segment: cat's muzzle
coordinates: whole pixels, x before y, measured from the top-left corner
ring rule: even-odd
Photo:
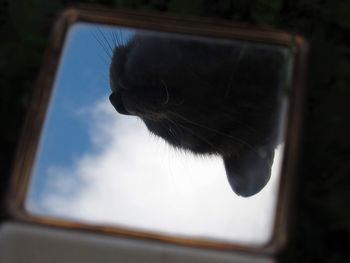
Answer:
[[[131,115],[126,108],[123,102],[122,97],[120,93],[116,91],[114,91],[109,97],[109,99],[111,103],[114,107],[118,113],[126,115]]]

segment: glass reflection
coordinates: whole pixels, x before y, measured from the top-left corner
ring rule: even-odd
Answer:
[[[213,41],[201,38],[185,38],[167,34],[158,34],[121,28],[103,27],[79,23],[70,29],[66,41],[37,155],[26,203],[27,211],[42,215],[77,219],[81,221],[102,224],[112,224],[124,227],[183,236],[252,244],[262,244],[269,240],[273,226],[280,168],[283,151],[283,122],[287,104],[287,99],[284,90],[287,79],[289,64],[287,48],[235,41]],[[220,77],[231,83],[243,82],[250,83],[252,87],[259,82],[271,84],[268,99],[271,106],[268,126],[265,121],[259,124],[268,127],[260,136],[267,138],[266,143],[253,145],[248,141],[250,151],[263,157],[269,155],[268,183],[260,192],[254,190],[250,198],[243,198],[233,192],[227,178],[228,165],[223,154],[206,154],[216,152],[211,149],[195,155],[192,148],[186,146],[187,131],[186,122],[178,122],[177,127],[165,123],[155,128],[149,119],[154,120],[155,116],[170,119],[163,113],[169,111],[168,105],[182,106],[182,116],[188,119],[185,112],[193,112],[193,105],[203,111],[206,107],[213,111],[221,103],[203,107],[203,98],[214,98],[205,87],[205,83],[218,86],[221,79],[206,79],[210,72],[218,70],[218,65],[209,64],[205,56],[229,56],[234,63],[230,66],[220,59],[223,64]],[[215,129],[214,134],[224,137],[223,132],[209,123],[205,125],[206,132],[193,128],[197,135],[196,145],[206,142],[208,147],[214,144],[207,140],[213,135],[209,132]],[[202,85],[201,96],[197,96],[199,91],[189,89],[177,90],[172,86],[173,82],[185,88],[192,85],[180,81],[189,79],[183,72],[187,72]],[[256,66],[264,62],[264,69],[274,71],[250,81]],[[147,119],[147,102],[154,106],[158,103],[165,110]],[[133,88],[135,98],[142,98],[143,108],[119,93],[124,88],[127,94]],[[259,54],[260,58],[242,68],[236,66],[242,63],[244,53],[253,58]],[[109,66],[111,60],[111,86],[113,93],[110,100],[120,114],[116,113],[109,100]],[[165,141],[178,146],[174,141],[181,136],[183,144],[174,148]],[[254,101],[240,101],[241,107],[250,106]],[[171,130],[166,136],[161,133],[161,126]],[[155,92],[145,92],[143,87],[155,87]],[[230,98],[231,86],[227,85],[226,98]],[[197,71],[198,65],[205,65],[202,73]],[[185,94],[186,101],[181,100],[177,93]],[[183,58],[191,56],[190,63],[184,63]],[[161,61],[155,60],[154,51],[157,51]],[[240,74],[237,78],[233,73],[232,67]],[[207,111],[204,118],[214,118]],[[265,98],[259,93],[255,93],[258,99]],[[278,62],[268,62],[272,58],[278,58]],[[188,99],[200,98],[188,104]],[[175,62],[164,65],[163,60]],[[216,52],[209,47],[217,45]],[[197,46],[188,49],[182,45]],[[157,78],[147,78],[157,73]],[[116,43],[118,47],[113,51],[112,47]],[[121,73],[122,69],[133,73]],[[185,67],[186,71],[176,71]],[[252,95],[253,88],[247,92]],[[247,157],[245,161],[249,161],[252,157]],[[245,195],[235,189],[238,194]]]

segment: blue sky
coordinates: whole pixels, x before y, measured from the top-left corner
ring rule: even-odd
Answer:
[[[110,94],[108,73],[111,56],[111,52],[110,47],[114,47],[114,39],[112,36],[117,33],[125,42],[133,31],[119,28],[116,32],[116,29],[110,27],[104,26],[97,27],[86,23],[79,23],[71,27],[67,35],[54,86],[53,91],[43,130],[38,153],[35,164],[33,173],[35,176],[32,182],[28,198],[34,201],[41,198],[41,194],[46,180],[46,173],[48,168],[54,161],[56,165],[71,166],[74,159],[75,158],[85,152],[94,150],[89,137],[86,120],[80,116],[79,111],[93,105],[96,101],[107,98]]]

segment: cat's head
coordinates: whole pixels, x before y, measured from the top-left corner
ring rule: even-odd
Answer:
[[[222,132],[218,127],[232,125],[234,118],[234,110],[225,108],[225,90],[221,88],[228,85],[223,84],[224,73],[222,69],[225,63],[222,59],[224,52],[216,50],[208,44],[206,45],[197,41],[169,40],[163,37],[140,36],[136,35],[125,45],[117,47],[114,52],[110,68],[110,81],[112,93],[110,97],[111,102],[119,113],[139,116],[143,120],[150,131],[163,138],[174,146],[190,150],[197,153],[221,153],[222,147],[218,146]],[[218,112],[222,110],[221,115],[218,119]]]
[[[248,196],[255,194],[261,190],[269,180],[275,143],[270,139],[275,137],[274,132],[275,114],[277,110],[277,99],[278,73],[280,64],[280,56],[272,53],[265,48],[245,48],[245,44],[237,45],[224,43],[214,44],[202,39],[185,40],[180,38],[137,34],[126,44],[115,48],[110,68],[110,79],[112,94],[109,99],[119,113],[137,116],[141,118],[151,132],[161,137],[173,146],[201,154],[219,154],[223,157],[227,176],[233,190],[239,195]],[[261,156],[258,151],[267,146],[266,154]]]

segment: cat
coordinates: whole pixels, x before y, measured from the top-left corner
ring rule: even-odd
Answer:
[[[162,138],[174,147],[187,150],[195,154],[218,155],[222,156],[228,180],[234,192],[238,195],[248,197],[258,193],[270,179],[274,150],[277,144],[277,122],[280,106],[279,94],[280,84],[283,79],[283,66],[286,58],[280,50],[262,44],[258,45],[241,41],[213,41],[204,38],[184,37],[168,34],[153,34],[141,32],[134,34],[126,43],[117,45],[114,49],[110,66],[111,103],[119,113],[137,116],[142,119],[150,132]]]

